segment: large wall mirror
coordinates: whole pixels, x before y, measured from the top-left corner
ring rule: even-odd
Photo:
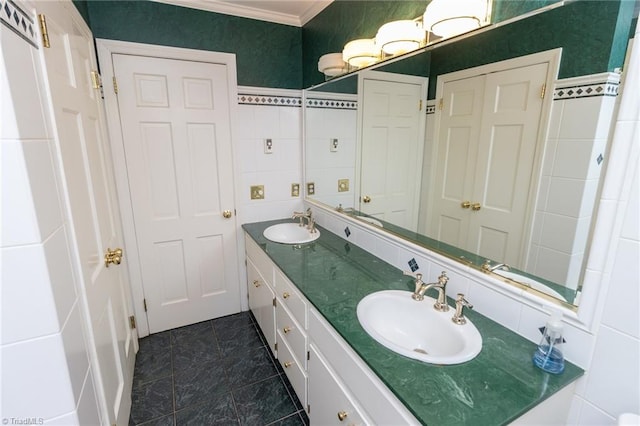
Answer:
[[[492,268],[494,273],[529,286],[569,307],[577,309],[592,220],[595,216],[596,193],[582,209],[586,212],[582,235],[560,243],[576,247],[579,257],[573,260],[573,270],[563,276],[544,262],[531,262],[536,230],[539,224],[545,173],[555,157],[548,155],[547,139],[552,106],[552,97],[531,96],[532,89],[538,92],[558,79],[562,43],[550,44],[554,49],[534,49],[527,55],[508,53],[493,55],[501,60],[491,61],[481,54],[467,60],[468,65],[450,73],[443,72],[441,63],[452,59],[439,53],[444,45],[450,53],[455,46],[504,28],[495,26],[436,45],[349,74],[305,90],[305,180],[313,184],[308,199],[457,260],[482,268]],[[495,105],[515,106],[528,112],[523,116],[496,119]],[[544,19],[545,9],[520,19]],[[598,180],[602,170],[600,166],[587,178]],[[553,10],[568,6],[554,5]]]

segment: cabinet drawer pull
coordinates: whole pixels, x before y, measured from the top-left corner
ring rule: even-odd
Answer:
[[[283,328],[283,332],[286,334],[288,333],[293,329],[289,326],[287,326]]]
[[[288,292],[284,292],[283,294],[283,298],[286,299],[287,299],[291,296],[290,295]]]
[[[283,363],[285,364],[283,364],[285,368],[288,368],[293,365],[293,362],[289,361],[285,362]]]
[[[253,284],[257,289],[258,286],[259,288],[261,284],[260,284],[259,280],[255,280],[254,279]]]
[[[339,421],[344,421],[348,416],[347,412],[343,411],[339,411],[337,414]]]

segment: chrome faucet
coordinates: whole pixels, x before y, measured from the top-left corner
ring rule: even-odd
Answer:
[[[304,226],[304,220],[307,219],[307,226],[306,226],[310,233],[315,233],[316,231],[315,224],[315,220],[312,216],[311,208],[309,208],[304,212],[294,212],[291,219],[298,219],[299,217],[300,222],[299,226]]]
[[[415,279],[415,289],[412,298],[417,301],[422,301],[427,290],[434,288],[439,291],[437,300],[434,304],[434,309],[443,312],[449,311],[449,307],[446,302],[446,285],[449,279],[443,270],[441,274],[438,278],[438,281],[433,283],[424,283],[422,279],[423,274],[419,273],[414,274],[410,272],[404,272],[405,275],[413,276]]]
[[[456,301],[456,311],[452,319],[455,324],[462,325],[466,324],[466,319],[463,313],[464,307],[473,308],[473,306],[464,298],[464,294],[458,293]]]
[[[496,270],[502,270],[509,271],[510,269],[509,265],[504,263],[500,263],[493,266],[491,266],[491,262],[488,258],[482,266],[482,270],[486,272],[493,272]]]

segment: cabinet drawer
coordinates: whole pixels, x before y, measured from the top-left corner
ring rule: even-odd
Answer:
[[[257,269],[269,286],[273,288],[274,286],[273,276],[274,266],[273,262],[251,237],[245,234],[245,250],[247,257],[251,259]]]
[[[340,378],[346,387],[368,415],[376,425],[392,425],[396,426],[410,424],[420,424],[417,420],[397,399],[371,370],[315,309],[310,309],[308,334],[311,340],[310,345],[314,345],[322,350],[326,360]],[[308,365],[310,373],[313,360],[313,352]],[[316,376],[312,376],[312,380],[316,380]],[[357,396],[363,396],[359,400]]]
[[[278,353],[278,362],[280,363],[296,394],[301,403],[306,407],[307,401],[307,375],[304,370],[292,354],[291,348],[289,347],[280,330],[276,332],[277,337]]]
[[[306,371],[306,354],[307,336],[305,331],[301,329],[297,321],[293,320],[293,319],[285,307],[281,303],[277,303],[276,310],[276,322],[278,331],[281,333],[283,338],[287,343],[293,354],[299,362],[302,368]]]
[[[310,379],[308,391],[309,395],[309,417],[311,425],[327,426],[334,425],[366,425],[374,423],[367,419],[358,405],[349,395],[348,391],[344,387],[318,351],[319,350],[310,344],[311,359],[309,363],[309,375]]]
[[[247,269],[248,287],[249,305],[250,309],[263,333],[271,350],[275,352],[275,310],[273,306],[274,293],[270,286],[265,283],[264,279],[258,271],[251,259],[247,259]]]
[[[275,273],[275,290],[278,297],[285,305],[299,324],[305,329],[307,328],[307,303],[301,296],[294,286],[284,275],[281,271],[276,268]]]

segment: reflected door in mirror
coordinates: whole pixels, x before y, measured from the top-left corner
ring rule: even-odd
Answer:
[[[385,73],[385,81],[364,77],[362,87],[363,96],[365,100],[362,109],[362,143],[361,194],[360,210],[367,214],[413,231],[417,231],[420,186],[424,143],[424,111],[422,110],[425,79]]]
[[[526,213],[533,202],[530,196],[537,187],[537,176],[533,176],[535,152],[537,147],[542,106],[541,89],[545,82],[548,64],[544,63],[445,83],[439,135],[435,185],[437,194],[432,205],[434,210],[431,233],[438,239],[488,258],[520,268],[525,268],[531,218]]]

